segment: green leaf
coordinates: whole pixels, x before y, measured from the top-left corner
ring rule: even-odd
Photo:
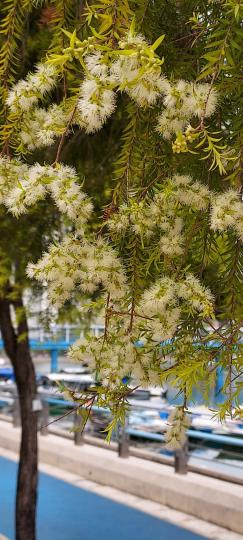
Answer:
[[[104,39],[104,34],[102,35],[98,33],[95,29],[96,28],[94,28],[90,26],[90,28],[92,33],[97,39],[102,40]]]
[[[70,40],[70,47],[73,48],[75,44],[76,38],[76,29],[75,29]]]
[[[216,64],[214,63],[218,62],[220,56],[218,52],[218,50],[216,54],[215,54],[211,52],[207,53],[202,57],[207,60],[212,64]]]
[[[158,38],[157,39],[150,48],[154,51],[157,49],[164,39],[165,38],[165,34],[163,35],[162,35]]]
[[[70,32],[63,28],[60,30],[71,40],[73,35],[74,34]],[[74,32],[76,32],[75,30]]]
[[[132,21],[130,27],[130,33],[133,37],[135,35],[136,21],[135,15],[132,19]]]
[[[235,6],[234,13],[235,17],[238,22],[239,16],[240,3],[239,3]]]
[[[212,75],[212,74],[214,70],[213,66],[208,67],[204,68],[200,75],[198,76],[196,80],[198,81],[203,79],[207,77],[208,75]]]

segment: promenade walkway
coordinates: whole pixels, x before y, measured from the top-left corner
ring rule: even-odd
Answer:
[[[172,467],[131,456],[124,460],[109,448],[99,448],[86,443],[81,446],[75,446],[72,440],[54,434],[39,438],[39,452],[42,475],[40,486],[39,513],[41,525],[52,531],[51,537],[45,530],[37,540],[56,540],[54,533],[61,522],[58,540],[150,540],[154,538],[158,540],[197,540],[203,537],[218,540],[238,540],[242,538],[243,528],[243,493],[242,486],[190,472],[186,475],[175,474]],[[17,456],[19,448],[20,430],[9,423],[0,419],[0,534],[4,534],[13,540],[11,525],[13,521],[13,506]],[[178,527],[174,529],[169,527],[170,523]],[[92,512],[97,506],[97,512]]]
[[[53,477],[42,473],[40,477],[38,512],[38,540],[149,540],[153,538],[159,540],[205,540],[205,536],[201,536],[150,515],[96,494]],[[10,539],[14,540],[14,495],[16,480],[16,463],[5,458],[0,458],[0,531]]]
[[[165,506],[121,491],[83,478],[77,475],[46,464],[40,463],[41,471],[39,489],[38,516],[38,533],[37,540],[189,540],[241,540],[242,536],[179,511],[174,510]],[[14,501],[17,466],[17,454],[0,448],[0,540],[14,540],[13,528],[14,516]]]

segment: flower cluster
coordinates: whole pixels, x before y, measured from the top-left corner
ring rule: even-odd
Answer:
[[[230,228],[234,228],[239,238],[243,241],[243,209],[242,196],[236,191],[232,189],[222,194],[216,196],[212,199],[211,220],[211,228],[216,231],[224,231]]]
[[[161,94],[164,90],[166,83],[164,77],[161,76],[161,66],[162,62],[159,58],[155,56],[153,48],[149,47],[144,37],[139,35],[136,36],[129,34],[119,43],[122,53],[118,54],[118,58],[112,63],[111,70],[111,80],[115,82],[118,86],[119,90],[124,91],[141,107],[154,105]]]
[[[185,444],[187,439],[186,436],[186,432],[190,424],[190,420],[186,414],[183,407],[175,407],[172,411],[169,417],[168,422],[168,427],[165,433],[166,448],[170,450],[176,450],[180,448]]]
[[[151,351],[148,352],[145,347],[139,347],[134,336],[127,331],[127,327],[119,327],[119,325],[110,325],[108,334],[105,339],[101,337],[97,339],[90,335],[85,339],[78,340],[69,350],[69,357],[78,361],[88,363],[91,372],[96,373],[103,386],[109,389],[118,388],[125,377],[129,376],[141,386],[146,387],[152,384],[157,385],[161,385],[161,374],[160,363],[155,361],[152,357]]]
[[[33,166],[25,168],[23,176],[19,176],[15,185],[13,183],[6,198],[5,203],[11,213],[17,216],[27,212],[29,207],[34,205],[38,201],[45,197],[47,189],[47,183],[49,180],[49,167],[47,167],[37,164]]]
[[[76,172],[74,168],[62,165],[58,165],[55,169],[49,167],[51,181],[47,186],[60,212],[67,215],[71,221],[75,224],[75,227],[78,232],[82,232],[85,224],[90,217],[93,207],[92,203],[83,191],[81,191]]]
[[[19,161],[1,158],[0,163],[0,191],[2,196],[2,200],[12,213],[17,216],[27,212],[29,207],[33,205],[50,193],[60,212],[67,215],[75,225],[78,232],[82,231],[84,225],[89,218],[92,211],[92,204],[85,194],[81,190],[75,170],[71,167],[60,165],[53,167],[49,165],[43,165],[37,164],[30,166]],[[3,186],[3,191],[1,192],[1,186]]]
[[[174,190],[174,196],[177,201],[181,204],[190,207],[194,210],[205,210],[209,204],[210,198],[210,192],[208,187],[197,181],[192,180],[191,176],[187,175],[174,175],[172,178],[172,183]]]
[[[110,388],[119,386],[123,378],[127,376],[131,371],[135,361],[136,361],[136,352],[134,344],[131,341],[130,337],[117,332],[115,341],[111,336],[109,340],[105,340],[91,336],[84,340],[80,340],[73,345],[69,351],[69,357],[75,360],[88,362],[91,372],[96,373],[104,386],[108,386]]]
[[[183,131],[193,117],[198,117],[199,119],[211,116],[215,111],[217,103],[217,94],[214,88],[212,88],[208,83],[193,83],[181,80],[172,85],[168,80],[164,86],[164,95],[163,102],[165,108],[158,118],[157,130],[162,134],[165,139],[170,139],[172,135]]]
[[[28,168],[27,164],[23,163],[17,159],[10,160],[6,157],[1,157],[0,160],[0,204],[5,204],[10,190],[23,178],[28,172]]]
[[[161,362],[161,342],[174,337],[179,324],[185,319],[194,316],[208,317],[212,315],[212,297],[210,292],[202,286],[196,278],[189,274],[183,279],[178,281],[165,277],[160,280],[152,287],[145,292],[140,302],[135,308],[132,329],[130,313],[123,310],[126,303],[126,295],[121,298],[121,306],[124,313],[113,311],[113,300],[111,296],[109,312],[109,323],[106,327],[104,335],[97,338],[88,335],[86,339],[78,340],[70,349],[69,354],[71,358],[81,362],[88,362],[91,371],[97,374],[99,380],[106,389],[119,388],[123,378],[129,376],[141,386],[146,387],[150,385],[161,385],[163,374],[163,368]],[[60,269],[55,266],[55,270],[60,276]],[[49,263],[45,263],[46,268]]]
[[[106,84],[103,81],[96,78],[86,78],[81,85],[80,94],[80,98],[78,101],[78,110],[81,115],[76,117],[87,133],[93,133],[101,129],[103,125],[115,110],[116,102],[116,93],[108,87],[110,86]]]
[[[185,136],[182,131],[193,117],[205,118],[213,114],[217,103],[217,93],[209,84],[193,83],[181,80],[171,84],[161,73],[161,66],[164,61],[157,56],[155,50],[164,37],[159,38],[153,45],[149,45],[143,36],[128,32],[118,44],[117,50],[112,49],[93,51],[93,45],[88,48],[82,62],[85,68],[85,78],[81,84],[76,112],[73,116],[72,123],[80,126],[88,133],[93,133],[101,129],[104,124],[114,111],[116,106],[116,92],[125,92],[141,107],[154,106],[158,99],[163,97],[164,111],[159,115],[157,130],[168,140],[174,132],[181,135],[182,140],[176,140],[173,147],[176,152],[187,151],[187,137],[193,137],[191,131]],[[52,64],[40,64],[34,74],[28,75],[26,80],[19,81],[10,91],[7,99],[7,103],[13,113],[32,112],[28,117],[23,118],[23,127],[19,135],[21,143],[30,150],[52,144],[57,136],[63,131],[67,118],[61,107],[53,106],[46,111],[42,109],[37,109],[38,100],[42,98],[53,88],[56,83],[58,75],[57,68]]]
[[[149,205],[146,205],[144,201],[138,202],[134,199],[130,199],[129,204],[123,204],[119,207],[119,211],[114,213],[111,218],[107,221],[107,225],[111,233],[115,235],[124,235],[126,231],[130,229],[137,235],[144,237],[150,237],[153,232],[154,224],[153,216],[151,216]]]
[[[183,232],[184,228],[183,207],[186,206],[190,208],[194,211],[203,211],[207,206],[210,199],[210,193],[207,187],[196,181],[194,182],[190,176],[180,175],[175,175],[163,184],[163,189],[156,195],[154,200],[150,207],[150,214],[153,218],[154,222],[161,231],[161,236],[159,244],[161,252],[168,256],[173,257],[182,254],[184,249],[184,236]]]
[[[184,227],[183,211],[183,207],[187,206],[194,211],[201,211],[208,207],[210,199],[210,193],[207,186],[192,180],[191,176],[181,175],[176,175],[162,183],[161,190],[156,195],[150,204],[146,204],[145,201],[138,202],[131,200],[129,205],[123,205],[119,208],[119,212],[113,214],[107,223],[108,227],[112,234],[124,235],[127,230],[132,230],[136,235],[140,235],[143,238],[149,238],[153,235],[159,236],[159,248],[161,253],[171,257],[175,257],[183,253],[184,237],[183,231]]]
[[[84,61],[87,75],[82,84],[80,90],[80,97],[78,101],[78,115],[76,115],[76,121],[84,128],[87,133],[92,133],[99,130],[114,111],[116,106],[116,91],[124,91],[141,106],[149,106],[154,104],[163,90],[165,80],[161,75],[161,66],[162,62],[155,54],[153,48],[149,46],[143,36],[133,36],[129,34],[118,44],[119,48],[115,52],[111,49],[110,54],[99,51],[87,55]]]
[[[34,150],[34,149],[52,145],[57,137],[63,133],[67,123],[67,115],[61,106],[55,104],[50,106],[47,110],[42,108],[37,107],[30,111],[28,115],[24,117],[21,127],[21,130],[18,135],[23,146],[28,148],[28,150]]]
[[[21,113],[29,111],[32,108],[37,105],[39,99],[43,98],[45,95],[53,89],[57,82],[58,73],[56,68],[52,65],[45,63],[37,66],[36,72],[27,76],[26,80],[20,80],[9,92],[6,102],[10,109],[14,113]]]
[[[185,278],[177,281],[168,277],[164,277],[159,280],[149,289],[145,291],[138,307],[138,312],[143,318],[138,323],[140,330],[147,336],[154,341],[160,342],[164,340],[171,339],[174,335],[180,322],[185,318],[197,316],[205,318],[213,315],[213,298],[209,290],[204,287],[197,278],[189,273]]]
[[[41,282],[48,284],[49,297],[51,301],[57,308],[63,305],[65,301],[69,299],[73,291],[77,288],[83,292],[91,294],[100,286],[109,293],[114,303],[120,300],[126,294],[126,278],[120,261],[115,252],[104,240],[100,239],[94,244],[88,242],[71,235],[64,238],[58,246],[52,245],[47,253],[46,252],[36,265],[30,264],[28,268],[28,273],[29,277],[34,277]]]
[[[96,51],[91,54],[87,55],[84,62],[87,70],[89,73],[89,75],[95,78],[97,77],[100,81],[104,81],[106,83],[109,79],[109,64],[107,56],[106,56],[100,51]]]

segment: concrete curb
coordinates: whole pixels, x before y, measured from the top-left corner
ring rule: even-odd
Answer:
[[[189,473],[185,476],[176,475],[171,467],[133,457],[122,459],[107,449],[99,448],[85,444],[79,447],[73,445],[72,441],[52,435],[40,438],[40,460],[46,463],[99,483],[110,486],[134,495],[162,504],[239,533],[243,533],[243,487],[193,473]],[[20,430],[4,422],[0,422],[0,444],[3,448],[18,452]]]

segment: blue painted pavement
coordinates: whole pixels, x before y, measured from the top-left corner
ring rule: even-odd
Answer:
[[[176,540],[205,540],[205,538],[192,533],[139,511],[97,495],[91,492],[76,487],[45,474],[40,474],[38,511],[37,540]],[[14,540],[14,494],[16,479],[16,463],[0,457],[0,533],[7,535],[9,539]]]

